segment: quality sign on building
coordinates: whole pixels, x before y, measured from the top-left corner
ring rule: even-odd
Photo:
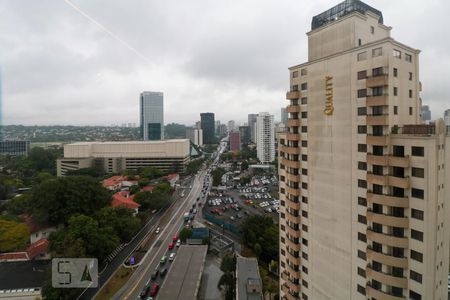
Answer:
[[[333,77],[331,76],[326,76],[325,79],[325,99],[326,97],[324,113],[329,116],[333,114],[334,109],[333,102]]]

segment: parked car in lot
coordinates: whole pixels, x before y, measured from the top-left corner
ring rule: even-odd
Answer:
[[[150,290],[150,296],[153,297],[157,295],[159,288],[159,284],[155,283],[153,283]]]
[[[171,253],[169,257],[169,261],[173,261],[176,255],[176,253],[174,252],[172,253]]]

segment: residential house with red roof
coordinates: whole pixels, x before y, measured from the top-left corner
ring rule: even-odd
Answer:
[[[140,205],[134,201],[134,195],[131,195],[129,191],[122,191],[115,193],[112,197],[111,207],[121,207],[128,208],[134,210],[134,214],[138,214],[138,209]]]

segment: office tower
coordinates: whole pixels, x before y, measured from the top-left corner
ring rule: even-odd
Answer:
[[[450,168],[444,167],[450,164],[449,138],[444,133],[442,119],[431,125],[421,124],[420,113],[419,51],[394,40],[390,35],[391,27],[384,25],[381,12],[359,1],[346,1],[313,18],[311,30],[308,34],[309,61],[290,68],[290,90],[286,96],[288,100],[288,132],[279,135],[280,219],[280,299],[447,299],[447,278],[449,263],[449,203],[444,203],[450,193]]]
[[[17,156],[26,156],[29,154],[30,148],[30,141],[9,140],[3,140],[5,141],[0,140],[0,154],[2,155]]]
[[[422,105],[421,108],[421,117],[423,122],[428,123],[431,121],[431,112],[428,105]]]
[[[250,127],[248,126],[239,126],[239,130],[241,139],[241,143],[243,144],[247,144],[249,143],[251,138],[251,134]]]
[[[222,137],[223,137],[227,135],[227,128],[226,124],[220,124],[219,129],[219,136]]]
[[[163,92],[142,92],[140,96],[140,124],[141,136],[143,140],[160,140],[164,139],[164,120],[163,97]]]
[[[240,151],[241,147],[241,141],[240,132],[238,131],[231,131],[229,134],[230,151],[232,152],[236,152]]]
[[[213,144],[215,141],[215,126],[214,113],[208,113],[210,112],[206,113],[202,113],[200,114],[201,118],[201,128],[203,131],[203,143],[206,144]]]
[[[254,143],[256,143],[256,126],[257,114],[248,114],[248,126],[250,127],[251,135],[251,141]]]
[[[189,138],[192,143],[198,146],[202,146],[203,144],[203,133],[202,129],[190,127],[187,127],[186,130],[186,138]]]
[[[230,120],[229,122],[228,120],[228,131],[230,132],[235,130],[236,128],[235,122],[234,120]]]
[[[220,135],[219,132],[220,124],[221,124],[219,120],[215,122],[215,133],[216,135]]]
[[[257,152],[257,156],[261,163],[271,163],[275,158],[275,137],[274,120],[274,116],[266,112],[263,112],[257,115],[256,130],[256,138]]]
[[[445,110],[444,115],[444,123],[446,127],[448,133],[450,133],[450,109],[446,109],[448,110]]]
[[[282,107],[281,110],[281,123],[285,124],[287,123],[288,115],[286,108],[287,107]]]

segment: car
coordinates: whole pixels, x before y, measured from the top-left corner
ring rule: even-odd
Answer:
[[[167,272],[167,268],[163,268],[162,270],[161,268],[160,275],[162,277],[164,277],[165,276]]]
[[[174,248],[174,244],[172,241],[168,246],[168,250],[172,250]]]
[[[158,228],[156,229],[155,234],[159,234],[160,230],[160,227],[156,227]]]
[[[153,283],[150,290],[150,296],[153,297],[157,295],[159,288],[159,284],[155,283]]]
[[[161,261],[160,259],[160,264],[162,264],[162,265],[166,263],[167,259],[167,256],[162,256]]]
[[[179,238],[176,243],[176,247],[180,247],[181,243],[181,241]]]
[[[172,253],[171,253],[169,257],[169,261],[173,261],[175,259],[176,253],[174,252]]]
[[[176,235],[174,235],[172,239],[173,242],[176,242],[178,240],[178,236]]]
[[[151,275],[151,279],[154,280],[158,277],[159,271],[157,268]]]
[[[140,294],[140,298],[142,298],[146,297],[149,291],[151,286],[150,285],[145,287],[144,287]]]
[[[230,219],[233,221],[236,219],[232,216],[230,216]]]

